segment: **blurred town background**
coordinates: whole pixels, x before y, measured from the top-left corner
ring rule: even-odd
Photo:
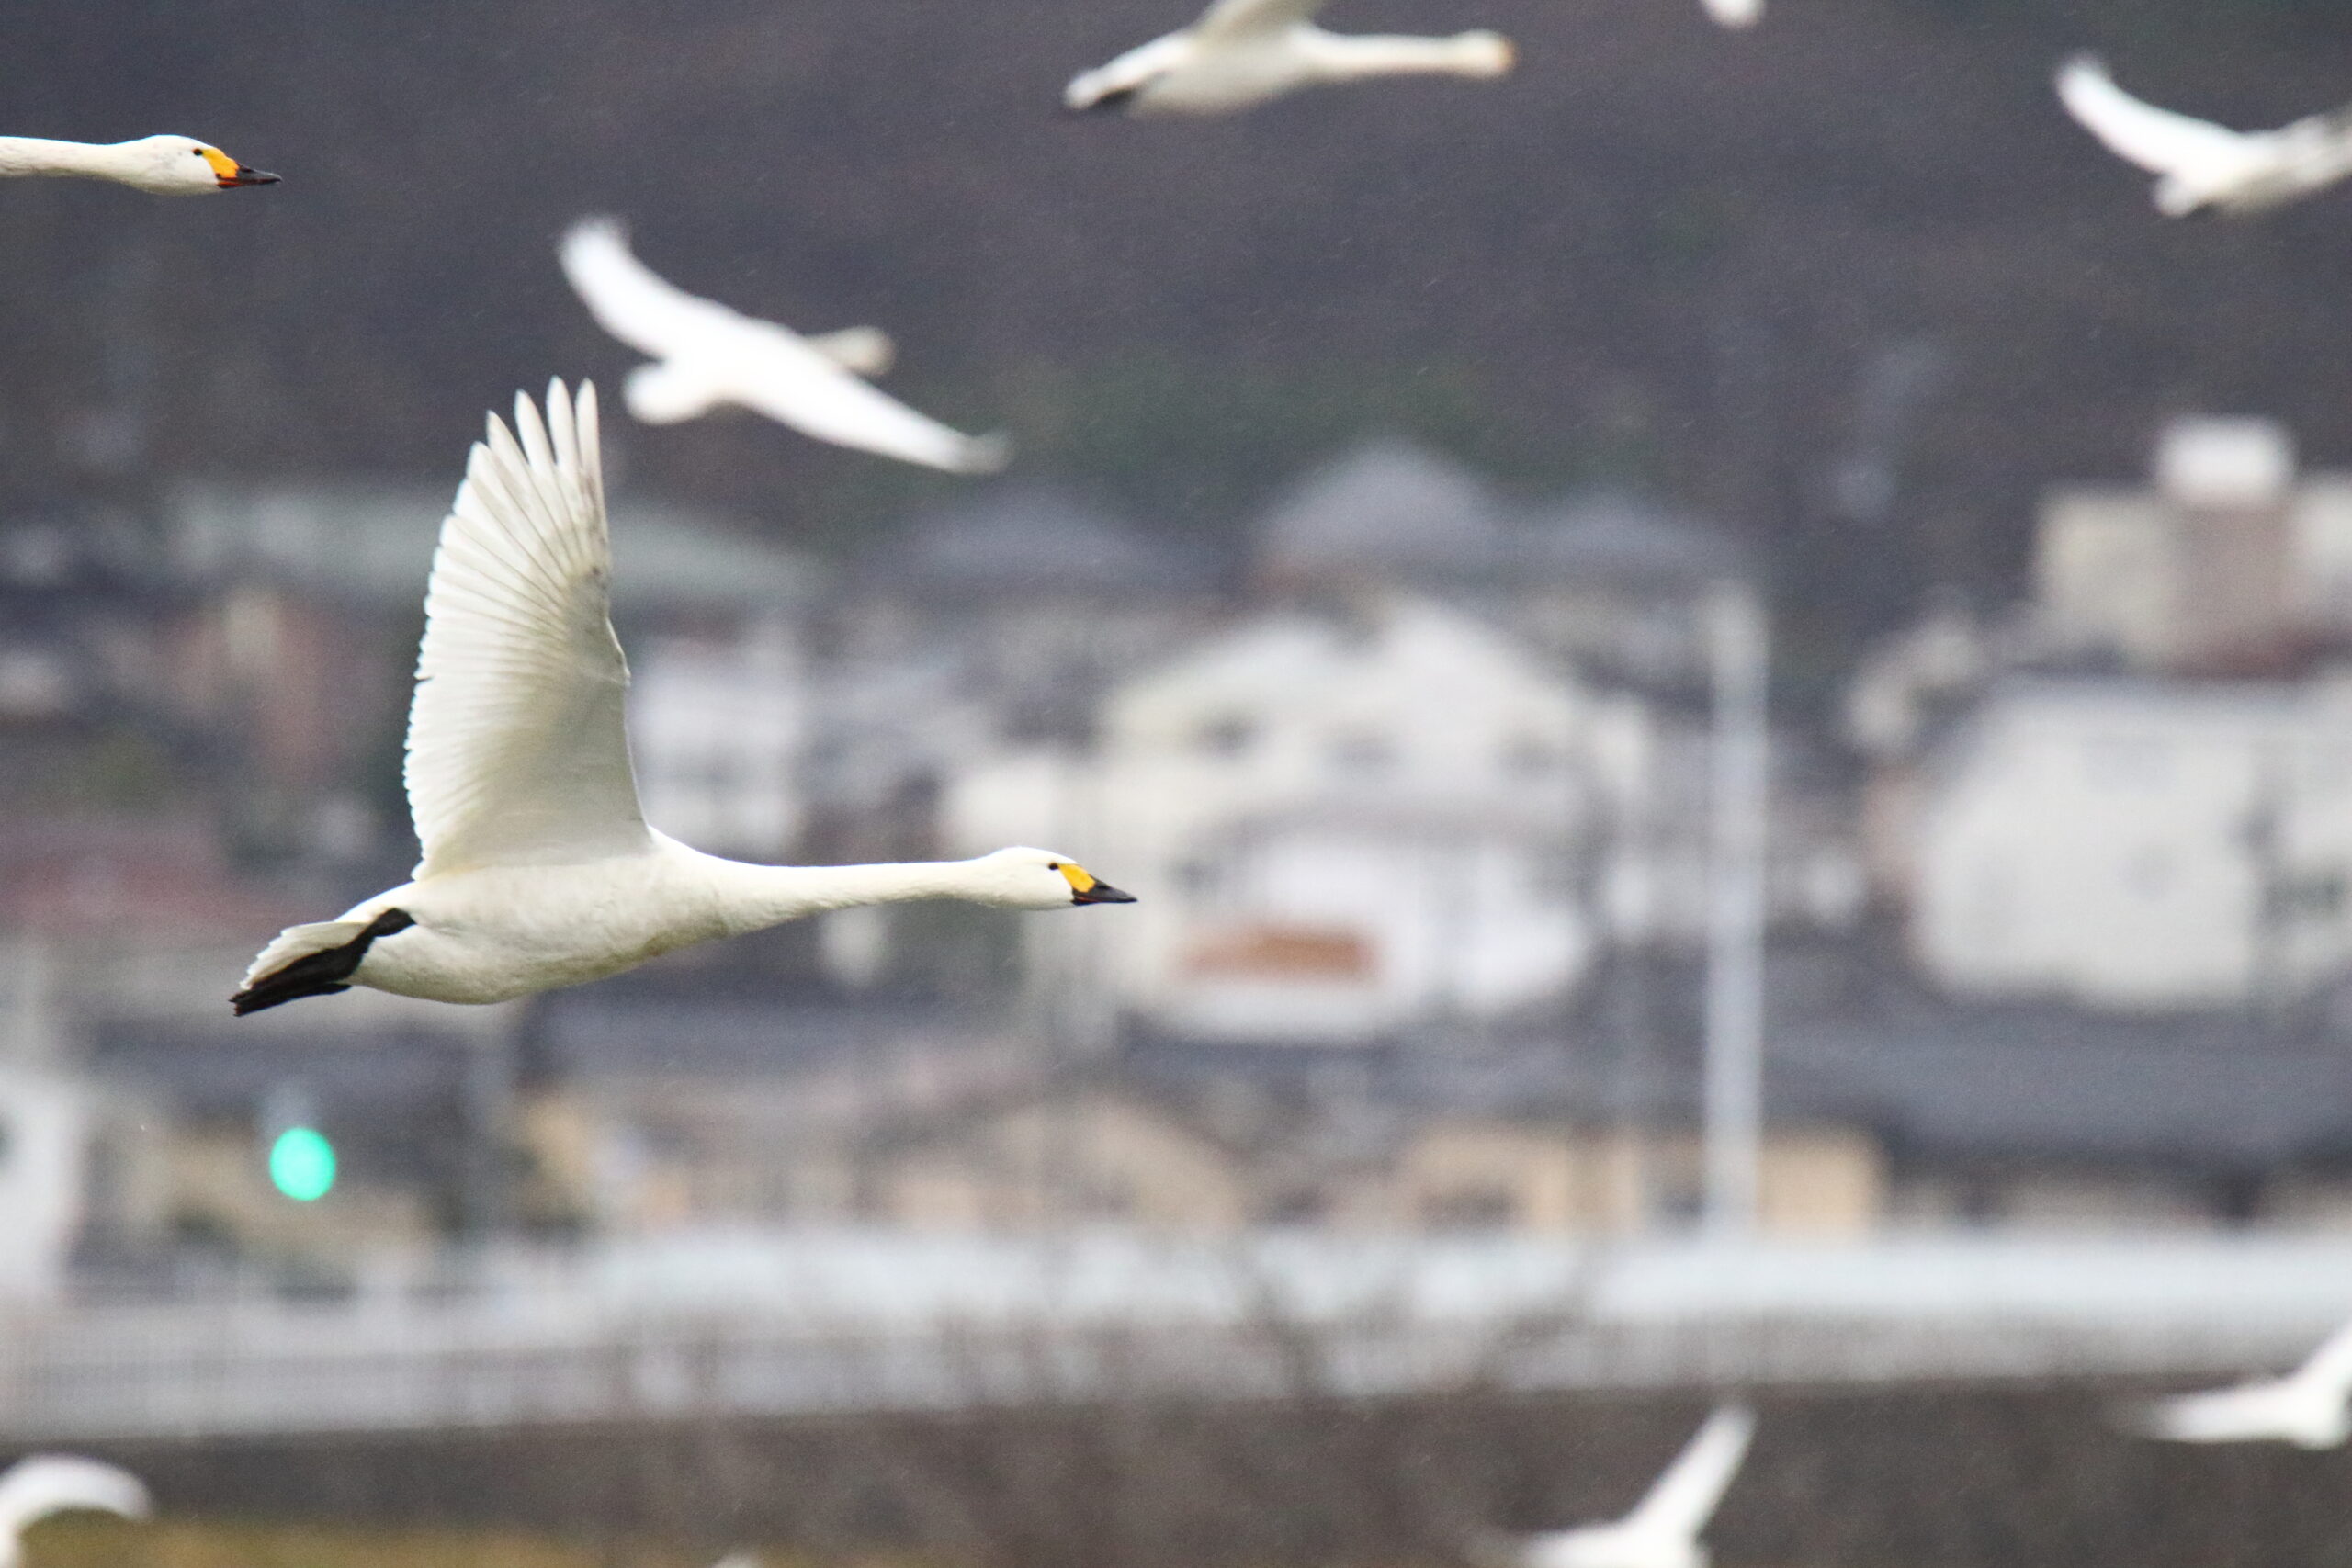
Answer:
[[[1767,1390],[1758,1487],[1726,1506],[1736,1562],[2338,1562],[2352,1534],[2308,1495],[2333,1461],[2152,1454],[2103,1425],[2115,1389],[2291,1360],[2352,1309],[2352,206],[2330,196],[2253,224],[2161,224],[2142,182],[2061,118],[2048,68],[2096,46],[2158,99],[2267,126],[2352,96],[2352,28],[2316,0],[1783,0],[1747,36],[1668,0],[1360,0],[1336,25],[1509,29],[1523,63],[1508,83],[1314,94],[1220,124],[1061,120],[1067,75],[1182,18],[1159,0],[323,7],[260,0],[71,6],[41,0],[9,24],[9,130],[95,140],[186,130],[287,175],[254,199],[182,204],[35,181],[0,197],[0,1440],[112,1446],[198,1508],[962,1553],[1023,1566],[1443,1558],[1474,1526],[1618,1512],[1717,1387]],[[885,325],[923,407],[1022,444],[1001,479],[921,476],[737,417],[655,431],[608,414],[617,602],[648,816],[698,848],[758,861],[869,862],[1046,844],[1141,897],[1134,908],[1033,919],[922,906],[842,912],[516,1005],[463,1010],[357,992],[235,1021],[225,998],[264,940],[405,877],[400,742],[432,541],[481,413],[557,373],[615,385],[628,363],[563,288],[553,238],[603,209],[678,284],[808,329]],[[1721,983],[1722,762],[1750,678],[1770,692],[1762,827],[1761,1114],[1749,1211],[1704,1225],[1709,974]],[[333,1184],[280,1158],[298,1128],[333,1152]]]

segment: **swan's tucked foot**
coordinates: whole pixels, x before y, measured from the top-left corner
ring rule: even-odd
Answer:
[[[297,956],[252,979],[231,998],[233,1013],[241,1016],[305,998],[335,994],[350,989],[349,982],[376,940],[405,931],[417,923],[406,911],[390,908],[363,926],[349,921],[329,922],[290,929],[273,946],[296,950]]]

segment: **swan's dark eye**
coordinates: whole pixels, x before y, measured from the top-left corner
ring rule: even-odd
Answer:
[[[1048,871],[1059,871],[1061,868],[1061,863],[1057,862],[1049,862],[1047,867]]]
[[[191,149],[191,155],[201,158],[205,155],[201,149]]]

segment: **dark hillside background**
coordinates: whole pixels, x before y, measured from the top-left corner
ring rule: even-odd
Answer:
[[[10,8],[0,130],[97,140],[185,130],[287,176],[274,190],[176,202],[84,184],[13,181],[0,195],[0,502],[13,514],[143,505],[180,477],[376,473],[453,477],[482,411],[556,372],[616,385],[632,356],[593,329],[552,264],[554,236],[584,211],[623,214],[647,259],[683,286],[812,331],[872,320],[901,342],[893,389],[971,428],[1010,428],[1027,472],[1077,477],[1161,527],[1217,536],[1300,462],[1376,428],[1418,433],[1532,492],[1595,476],[1637,478],[1735,522],[1771,552],[1801,676],[1943,585],[1989,598],[2015,582],[2039,486],[2137,472],[2154,421],[2176,410],[2270,412],[2293,423],[2312,462],[2352,462],[2352,190],[2251,223],[2159,221],[2146,184],[2062,118],[2048,76],[2065,51],[2097,48],[2134,92],[2243,126],[2270,125],[2352,98],[2352,8],[2309,0],[1780,0],[1754,34],[1720,33],[1690,0],[1337,0],[1327,20],[1349,30],[1501,28],[1521,42],[1522,69],[1499,85],[1415,83],[1306,95],[1230,121],[1137,123],[1064,118],[1056,96],[1070,73],[1186,19],[1193,0],[524,0],[361,5],[230,0],[105,5],[25,0]],[[780,536],[822,546],[888,522],[943,481],[730,416],[669,431],[617,426],[629,483],[722,506]]]

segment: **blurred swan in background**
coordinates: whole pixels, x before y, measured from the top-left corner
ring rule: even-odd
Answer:
[[[2064,62],[2057,75],[2058,95],[2069,113],[2114,153],[2161,176],[2154,190],[2154,204],[2165,216],[2183,217],[2207,207],[2235,215],[2253,213],[2302,197],[2352,175],[2352,108],[2312,116],[2271,131],[2243,132],[2150,105],[2118,87],[2102,62],[2091,55],[2078,55]]]
[[[1309,85],[1399,74],[1442,74],[1487,79],[1508,73],[1516,61],[1511,42],[1491,31],[1472,31],[1447,38],[1339,35],[1311,24],[1326,0],[1217,0],[1193,26],[1147,43],[1075,78],[1065,91],[1065,105],[1072,111],[1123,109],[1135,114],[1178,113],[1212,114],[1238,110]]]
[[[628,666],[609,620],[610,555],[594,389],[583,384],[575,400],[553,384],[544,422],[528,399],[517,397],[514,434],[492,415],[444,526],[433,567],[406,748],[405,784],[423,856],[411,883],[367,900],[335,920],[286,930],[255,960],[231,1005],[239,1015],[357,985],[432,1000],[487,1004],[615,974],[679,947],[852,906],[944,897],[1023,910],[1135,901],[1061,854],[1013,848],[966,862],[803,868],[751,865],[702,854],[649,828],[639,809],[625,730]]]
[[[148,1492],[140,1479],[113,1465],[80,1457],[33,1454],[0,1473],[0,1568],[17,1568],[22,1558],[22,1536],[30,1526],[55,1514],[78,1510],[100,1511],[136,1520],[147,1517],[152,1508]]]
[[[1479,1553],[1501,1568],[1706,1568],[1710,1556],[1699,1539],[1743,1462],[1753,1436],[1756,1416],[1747,1405],[1728,1404],[1717,1407],[1632,1512],[1618,1520],[1527,1537]]]
[[[2126,1417],[2123,1425],[2141,1435],[2165,1440],[2202,1443],[2278,1440],[2313,1450],[2339,1447],[2352,1434],[2352,1323],[2327,1338],[2304,1363],[2284,1378],[2251,1381],[2227,1389],[2176,1396],[2155,1401]]]
[[[562,241],[560,253],[563,272],[603,329],[657,362],[632,370],[624,388],[631,413],[647,423],[678,423],[729,403],[747,408],[820,440],[956,473],[978,474],[1001,469],[1011,455],[1003,435],[967,436],[917,412],[858,378],[888,370],[895,349],[887,334],[866,326],[810,338],[684,292],[650,271],[630,252],[623,225],[610,218],[592,218],[573,225]]]
[[[98,144],[20,137],[0,137],[0,176],[72,176],[108,180],[156,194],[198,194],[278,182],[279,176],[249,167],[213,146],[183,136],[157,135],[118,143]]]

